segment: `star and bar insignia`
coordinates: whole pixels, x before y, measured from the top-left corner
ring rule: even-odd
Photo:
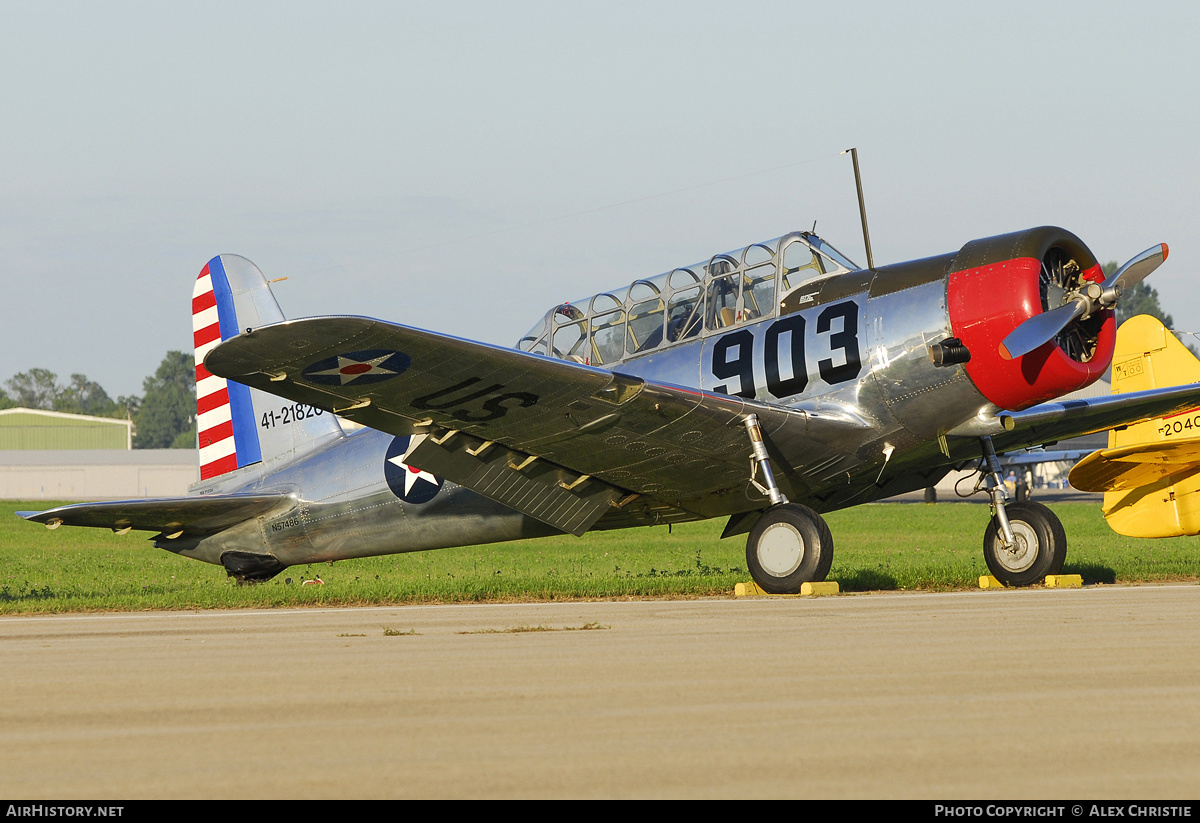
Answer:
[[[412,358],[402,352],[383,350],[368,350],[336,355],[309,365],[301,373],[302,378],[311,384],[344,386],[351,384],[358,385],[381,382],[399,375],[409,367]]]
[[[415,504],[427,502],[435,497],[442,486],[444,481],[430,473],[405,463],[408,457],[424,438],[423,434],[411,437],[405,436],[396,437],[390,445],[385,455],[384,470],[385,479],[393,494],[405,502]]]

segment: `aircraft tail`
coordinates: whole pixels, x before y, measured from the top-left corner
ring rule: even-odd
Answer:
[[[344,435],[334,415],[283,399],[210,374],[202,363],[205,355],[219,343],[247,329],[280,322],[285,319],[262,272],[251,261],[236,255],[219,255],[208,262],[200,272],[193,291],[192,308],[196,369],[197,409],[200,481],[209,480],[260,462],[268,469],[290,461]]]
[[[1103,514],[1115,532],[1132,537],[1165,537],[1200,534],[1200,408],[1110,431],[1108,447],[1081,460],[1071,471],[1070,482],[1074,487],[1089,491],[1104,491]],[[1112,371],[1112,393],[1119,394],[1200,382],[1200,362],[1158,319],[1140,314],[1124,322],[1117,331]]]

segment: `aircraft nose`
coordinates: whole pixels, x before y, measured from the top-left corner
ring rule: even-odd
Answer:
[[[1048,335],[1049,342],[1027,351],[1008,352],[1016,357],[1006,357],[1003,345],[1015,329],[1032,318],[1046,317],[1048,325],[1058,321],[1053,312],[1062,306],[1062,297],[1085,282],[1101,283],[1104,276],[1094,256],[1076,236],[1060,228],[1042,227],[967,243],[954,259],[947,281],[947,302],[952,331],[972,353],[971,361],[964,366],[970,379],[988,401],[1003,409],[1018,410],[1061,396],[1091,383],[1106,371],[1112,356],[1115,334],[1115,319],[1111,310],[1101,309],[1084,318],[1075,318],[1060,331]]]

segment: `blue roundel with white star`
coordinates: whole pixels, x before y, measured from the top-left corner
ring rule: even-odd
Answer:
[[[410,366],[411,358],[402,352],[387,350],[368,350],[341,354],[316,362],[303,369],[302,376],[306,381],[313,384],[342,386],[371,384],[390,379],[404,372]]]
[[[384,465],[385,479],[391,491],[404,502],[418,504],[427,502],[434,498],[444,483],[442,479],[415,467],[407,465],[406,459],[422,440],[423,436],[412,437],[400,436],[393,439],[386,453]]]

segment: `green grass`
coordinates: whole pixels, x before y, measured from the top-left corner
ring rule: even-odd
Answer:
[[[121,610],[319,606],[444,602],[656,597],[698,597],[731,594],[735,583],[747,580],[744,536],[721,541],[722,521],[638,529],[369,558],[290,568],[268,583],[238,587],[220,567],[185,559],[151,547],[137,532],[120,537],[103,530],[61,528],[52,532],[14,517],[15,510],[48,508],[51,504],[1,502],[0,507],[0,614]],[[827,517],[837,549],[830,576],[846,591],[895,590],[942,590],[973,587],[985,569],[981,545],[989,513],[983,504],[874,504],[832,513]],[[1094,503],[1064,503],[1051,506],[1065,524],[1069,545],[1065,573],[1081,573],[1086,583],[1134,583],[1200,579],[1200,543],[1194,538],[1147,540],[1122,537],[1111,532]],[[325,585],[301,585],[320,576]]]

